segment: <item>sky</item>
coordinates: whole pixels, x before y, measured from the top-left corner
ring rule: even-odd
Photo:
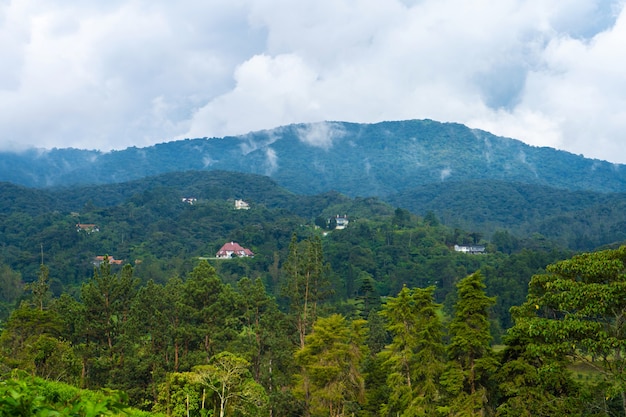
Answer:
[[[546,146],[616,163],[626,163],[626,11],[623,0],[185,0],[83,0],[76,2],[56,0],[0,0],[0,150],[21,150],[26,147],[95,149],[103,151],[147,146],[179,139],[239,135],[289,124],[328,121],[371,123],[394,120],[421,119],[460,123],[537,146]]]

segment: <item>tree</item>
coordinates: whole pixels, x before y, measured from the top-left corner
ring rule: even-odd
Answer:
[[[140,289],[131,308],[131,326],[129,330],[138,337],[134,338],[137,347],[132,361],[126,361],[126,368],[130,374],[125,383],[123,388],[136,403],[158,399],[158,384],[164,380],[168,372],[179,372],[180,364],[185,362],[187,350],[183,347],[188,346],[193,334],[191,318],[192,309],[188,304],[185,297],[183,281],[178,276],[168,280],[164,286],[150,281]]]
[[[227,410],[232,409],[237,410],[244,415],[261,416],[267,404],[267,396],[262,386],[254,381],[248,369],[250,362],[228,351],[224,351],[214,356],[208,365],[201,365],[194,368],[195,379],[217,396],[219,416],[224,417]]]
[[[375,280],[369,273],[362,271],[358,275],[358,280],[360,283],[356,297],[355,297],[359,304],[359,309],[362,317],[365,318],[369,316],[370,312],[377,309],[380,305],[380,298],[375,288]]]
[[[540,356],[568,358],[572,361],[584,363],[596,370],[603,379],[601,386],[604,399],[619,398],[621,403],[621,414],[626,412],[626,245],[617,249],[582,254],[548,266],[545,274],[537,274],[532,277],[526,302],[521,306],[512,310],[516,321],[515,330],[528,339],[528,351]]]
[[[386,319],[386,327],[392,336],[392,341],[380,354],[389,372],[387,378],[390,394],[387,401],[381,408],[382,415],[415,416],[421,415],[426,416],[435,414],[441,396],[439,380],[444,368],[444,346],[442,340],[442,328],[438,313],[440,306],[433,300],[434,287],[409,289],[404,286],[397,297],[390,297],[384,305],[381,314]]]
[[[491,412],[489,402],[491,393],[492,376],[497,368],[497,361],[490,345],[492,338],[490,332],[489,309],[495,302],[495,298],[489,297],[485,294],[482,273],[476,272],[463,279],[457,284],[458,298],[455,307],[455,314],[449,326],[450,342],[447,349],[450,362],[442,380],[446,386],[451,399],[449,409],[450,415],[482,416]]]
[[[282,292],[290,301],[290,312],[295,316],[297,332],[299,336],[300,348],[304,347],[306,336],[317,316],[317,304],[324,299],[329,292],[328,268],[324,261],[321,239],[318,235],[298,243],[297,235],[294,233],[290,242],[288,258],[283,266],[286,282]]]
[[[12,270],[8,265],[0,265],[0,303],[13,303],[22,294],[23,290],[22,278],[20,273]]]
[[[163,413],[169,416],[187,416],[192,415],[196,416],[201,412],[198,410],[205,410],[205,415],[207,415],[205,407],[206,400],[198,386],[198,376],[192,372],[172,372],[167,375],[164,382],[159,385],[158,397],[153,409],[154,412]]]
[[[0,336],[0,361],[9,367],[21,369],[29,372],[36,376],[46,377],[73,382],[73,378],[77,372],[76,365],[76,359],[69,344],[58,338],[62,329],[62,321],[56,311],[48,309],[40,310],[38,306],[34,308],[24,301],[9,317]]]
[[[133,270],[130,265],[126,265],[119,274],[113,274],[106,256],[99,268],[95,268],[93,278],[81,287],[81,296],[84,306],[83,336],[84,348],[91,351],[91,343],[96,350],[94,354],[103,356],[99,364],[105,366],[100,370],[105,371],[98,377],[105,379],[112,377],[111,370],[120,369],[124,366],[124,359],[128,349],[133,345],[129,339],[131,335],[127,330],[131,307],[136,294],[139,280],[133,277]],[[103,379],[98,383],[105,383]]]
[[[502,365],[495,374],[495,378],[498,384],[499,403],[496,410],[496,417],[579,416],[583,414],[584,404],[580,388],[574,383],[567,368],[567,359],[556,355],[538,354],[530,347],[531,340],[524,330],[518,327],[512,327],[505,338],[506,347],[502,353]]]
[[[113,274],[107,256],[98,268],[94,270],[94,276],[88,283],[84,284],[81,290],[81,297],[86,309],[86,313],[93,339],[103,341],[106,349],[112,357],[114,353],[114,347],[122,331],[122,326],[128,318],[132,301],[137,291],[138,279],[132,277],[132,268],[127,264],[120,274]]]
[[[366,352],[365,341],[366,337],[365,320],[357,320],[350,322],[337,313],[326,318],[319,318],[314,325],[312,333],[307,336],[305,346],[297,351],[295,355],[297,362],[302,366],[304,374],[301,379],[299,391],[306,397],[305,401],[309,407],[306,411],[308,415],[337,417],[350,415],[358,409],[358,404],[364,401],[364,378],[361,372],[361,368]]]
[[[201,345],[204,352],[204,360],[205,364],[217,352],[224,348],[225,342],[236,338],[240,330],[241,323],[236,315],[240,310],[241,306],[237,303],[237,296],[231,287],[222,283],[214,268],[204,259],[189,273],[185,285],[185,300],[191,308],[193,328],[197,342]]]
[[[43,310],[45,305],[50,298],[49,283],[49,268],[43,264],[40,264],[40,270],[38,276],[38,280],[32,283],[26,285],[26,290],[30,290],[32,293],[32,301],[35,306],[41,310]]]
[[[291,386],[291,379],[294,366],[293,349],[293,333],[290,323],[279,309],[275,299],[267,294],[260,277],[253,281],[248,278],[242,278],[238,283],[238,288],[242,299],[244,327],[239,336],[238,352],[250,360],[252,375],[255,381],[263,385],[270,399],[270,413],[280,415],[288,414],[285,410],[280,410],[288,403],[293,403],[290,391],[284,388]]]

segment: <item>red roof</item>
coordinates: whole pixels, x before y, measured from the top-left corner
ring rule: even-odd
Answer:
[[[220,252],[232,251],[235,252],[244,251],[244,248],[237,243],[235,242],[231,242],[224,244],[220,250]]]
[[[236,242],[228,242],[222,246],[220,250],[217,252],[216,257],[224,257],[228,256],[233,253],[238,256],[254,256],[253,252],[246,248],[244,248]]]

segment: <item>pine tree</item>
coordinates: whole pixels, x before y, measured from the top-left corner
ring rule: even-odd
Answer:
[[[39,310],[43,310],[45,306],[49,300],[51,296],[50,292],[49,277],[49,268],[45,265],[41,263],[37,281],[31,283],[26,285],[25,289],[32,291],[32,302]]]
[[[490,345],[492,338],[490,331],[489,312],[491,306],[495,304],[495,298],[489,297],[485,294],[485,287],[481,272],[475,272],[460,281],[457,285],[458,297],[455,307],[455,314],[449,326],[450,342],[447,349],[450,362],[443,379],[450,397],[449,410],[449,415],[478,416],[491,415],[493,406],[489,402],[492,391],[492,377],[498,366],[496,358]]]
[[[365,320],[348,321],[338,313],[325,318],[319,318],[316,322],[312,333],[307,336],[305,347],[298,350],[295,355],[298,363],[302,366],[303,372],[299,389],[304,395],[309,395],[307,415],[338,417],[347,416],[358,410],[358,405],[364,401],[364,378],[361,372],[361,368],[366,352],[365,340],[366,336]]]
[[[387,384],[390,390],[388,401],[380,408],[383,415],[414,416],[426,416],[435,414],[441,395],[439,380],[444,368],[444,346],[442,340],[442,328],[438,313],[439,306],[433,299],[434,287],[410,289],[404,286],[397,297],[388,299],[381,312],[387,323],[386,329],[391,333],[393,340],[379,355],[385,360],[384,364],[388,369]]]
[[[316,320],[319,303],[326,298],[329,293],[328,267],[324,262],[324,258],[321,240],[318,236],[298,242],[297,236],[294,232],[289,247],[289,252],[287,260],[283,266],[283,270],[286,282],[283,288],[283,293],[290,301],[290,313],[294,316],[300,344],[300,348],[304,347],[306,336],[310,330],[312,323]]]

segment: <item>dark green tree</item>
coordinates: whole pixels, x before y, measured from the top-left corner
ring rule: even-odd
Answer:
[[[270,399],[269,407],[272,414],[283,415],[288,413],[283,408],[286,403],[297,403],[290,396],[291,377],[296,370],[293,354],[293,344],[294,332],[284,313],[280,311],[274,298],[268,295],[260,278],[253,281],[247,278],[242,278],[237,285],[242,298],[243,314],[243,328],[239,335],[238,351],[249,361],[253,379],[263,385]]]
[[[494,407],[492,403],[493,391],[493,376],[498,366],[497,360],[491,346],[492,337],[490,331],[489,311],[495,302],[495,298],[489,297],[485,294],[485,286],[481,272],[476,272],[462,279],[457,285],[458,296],[454,311],[454,316],[449,325],[450,342],[447,348],[449,360],[448,367],[442,379],[449,395],[448,412],[452,415],[477,416],[491,415]]]
[[[15,368],[24,370],[35,376],[53,378],[73,383],[78,371],[78,363],[69,343],[60,339],[62,328],[62,321],[56,311],[50,309],[40,310],[39,305],[33,306],[24,301],[11,315],[4,325],[0,338],[0,363],[9,369]]]
[[[24,288],[23,287],[22,278],[20,273],[11,269],[8,265],[0,265],[0,303],[7,303],[7,304],[15,302],[22,293]]]
[[[103,372],[98,377],[97,384],[105,384],[107,379],[114,376],[111,371],[123,369],[125,357],[134,346],[131,339],[132,334],[128,332],[131,307],[137,292],[139,280],[133,277],[133,268],[129,265],[124,266],[121,272],[117,274],[113,273],[107,256],[95,271],[93,278],[81,287],[81,296],[84,306],[84,345],[86,349],[94,348],[96,355],[102,357],[98,360],[99,370]]]
[[[514,309],[515,325],[514,330],[528,340],[528,350],[536,355],[550,358],[559,357],[578,363],[583,363],[595,370],[602,379],[599,388],[604,399],[619,399],[619,410],[609,409],[608,403],[600,404],[606,414],[626,412],[626,245],[617,249],[582,254],[548,266],[545,273],[534,275],[531,280],[527,300],[522,306]]]
[[[513,327],[509,331],[505,339],[506,346],[501,357],[502,364],[494,376],[498,384],[499,403],[496,410],[496,416],[500,417],[573,416],[582,416],[586,407],[585,400],[579,386],[573,382],[566,358],[557,355],[539,354],[531,348],[532,340],[526,333],[523,328]]]
[[[388,371],[387,382],[390,392],[388,400],[381,408],[381,414],[385,416],[423,416],[434,415],[441,398],[441,390],[439,379],[444,369],[445,350],[442,339],[442,328],[438,313],[440,307],[433,299],[434,287],[409,289],[405,286],[396,297],[390,297],[383,306],[381,313],[387,323],[386,328],[392,336],[392,341],[380,354]]]
[[[236,339],[241,329],[241,312],[242,308],[238,296],[230,286],[223,283],[215,270],[206,260],[202,260],[187,276],[184,293],[186,302],[192,309],[192,327],[194,334],[193,346],[199,346],[198,354],[202,356],[201,362],[196,361],[196,363],[207,363],[212,356],[227,348],[227,343]]]

